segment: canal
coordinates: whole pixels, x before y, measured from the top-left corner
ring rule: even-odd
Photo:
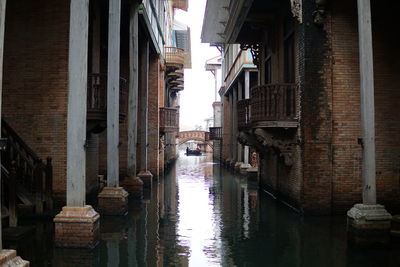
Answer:
[[[128,216],[122,217],[101,217],[101,242],[94,250],[53,248],[53,224],[49,221],[34,222],[35,228],[34,234],[22,240],[5,243],[9,247],[16,248],[21,257],[32,262],[31,266],[193,266],[362,266],[400,266],[400,255],[398,248],[379,248],[368,250],[360,250],[348,248],[346,242],[346,225],[345,216],[335,217],[307,217],[301,216],[279,202],[272,199],[266,194],[259,191],[257,185],[243,177],[236,175],[213,163],[210,156],[185,156],[183,153],[166,176],[153,186],[152,190],[145,193],[145,199],[140,203],[130,201]],[[25,225],[33,223],[24,220]]]

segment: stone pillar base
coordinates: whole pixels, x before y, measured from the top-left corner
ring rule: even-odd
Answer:
[[[138,175],[138,176],[143,182],[144,187],[146,187],[148,188],[152,186],[152,180],[153,176],[150,171],[140,171]]]
[[[121,186],[129,193],[129,197],[132,198],[137,199],[141,199],[143,195],[143,181],[138,177],[130,178],[132,177],[127,177],[121,182]]]
[[[91,206],[87,205],[83,207],[72,207],[64,206],[59,214],[54,218],[55,228],[55,243],[56,247],[86,248],[92,248],[96,246],[99,240],[99,226],[100,222],[99,220],[100,216]]]
[[[377,243],[386,244],[390,241],[390,233],[391,221],[392,217],[386,210],[383,205],[371,205],[357,204],[347,212],[347,238],[350,243],[359,246],[369,246]]]
[[[392,219],[391,230],[391,234],[393,237],[400,238],[400,215],[394,215]]]
[[[247,163],[246,165],[246,163],[242,163],[240,167],[240,169],[245,170],[251,168],[251,165]]]
[[[116,215],[114,216],[124,215],[127,213],[128,203],[128,196],[129,194],[125,191],[123,187],[104,187],[102,191],[98,196],[98,205],[99,213],[103,215]]]
[[[29,262],[22,259],[21,257],[17,256],[17,254],[15,250],[14,250],[2,249],[4,250],[0,250],[0,266],[15,267],[25,267],[30,266],[30,263]]]

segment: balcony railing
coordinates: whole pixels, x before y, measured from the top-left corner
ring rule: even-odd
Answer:
[[[210,127],[209,130],[209,139],[212,140],[222,140],[222,127]]]
[[[251,126],[251,108],[250,99],[245,99],[243,100],[239,100],[237,104],[238,120],[238,125],[239,129],[243,129],[250,128]]]
[[[171,108],[163,107],[161,108],[160,109],[160,115],[159,113],[160,119],[160,132],[173,132],[178,130],[179,128],[179,114],[178,109],[175,108]]]
[[[165,51],[166,63],[168,65],[172,65],[180,67],[183,67],[185,61],[185,57],[184,50],[180,48],[174,47],[165,47]]]
[[[251,120],[252,124],[263,121],[296,121],[297,115],[296,110],[297,88],[296,84],[270,84],[254,87],[251,90],[251,98],[250,102],[251,108]]]
[[[87,103],[87,116],[88,120],[101,121],[106,121],[107,117],[107,74],[102,74],[96,73],[94,74],[89,74],[88,77]],[[119,117],[121,123],[126,116],[127,110],[127,80],[123,78],[120,78],[120,105],[119,110],[120,115]]]

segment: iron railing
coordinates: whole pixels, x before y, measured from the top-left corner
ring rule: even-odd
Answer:
[[[222,140],[222,127],[210,127],[209,130],[209,140]]]

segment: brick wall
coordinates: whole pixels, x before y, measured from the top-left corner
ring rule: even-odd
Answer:
[[[321,26],[314,23],[312,14],[315,9],[315,1],[303,1],[303,22],[300,26],[299,39],[299,70],[301,89],[301,135],[303,139],[302,157],[303,177],[303,192],[302,207],[306,213],[310,213],[327,214],[331,213],[332,183],[332,100],[331,75],[331,62],[329,36],[327,30]]]
[[[332,51],[334,59],[333,69],[334,111],[333,115],[334,135],[333,143],[334,153],[333,207],[335,212],[342,212],[350,208],[353,204],[361,201],[361,184],[362,150],[356,139],[361,137],[360,122],[359,64],[357,14],[356,4],[341,0],[336,2],[332,9]],[[382,3],[372,0],[372,14],[374,58],[376,142],[377,188],[378,203],[386,205],[390,209],[399,209],[400,199],[399,177],[400,141],[400,122],[397,109],[400,98],[400,80],[396,72],[400,67],[398,50],[392,39],[392,34],[395,30],[395,8],[389,9]]]
[[[230,158],[231,137],[230,133],[231,129],[231,114],[229,98],[227,97],[222,97],[223,99],[223,120],[222,124],[223,130],[222,153],[222,161],[226,160],[226,159]]]
[[[8,1],[7,8],[4,58],[3,110],[3,116],[31,148],[43,159],[50,155],[53,159],[54,180],[53,185],[56,196],[61,196],[65,194],[66,186],[66,126],[68,87],[68,49],[69,27],[69,1],[65,0],[56,1],[46,0],[36,1]]]

